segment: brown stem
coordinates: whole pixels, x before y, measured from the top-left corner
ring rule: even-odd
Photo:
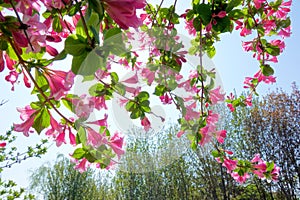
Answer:
[[[82,12],[80,8],[79,11],[79,13],[83,24],[84,30],[87,36],[88,42],[88,44],[92,47],[93,47],[93,43],[91,38],[88,32],[88,28]],[[78,5],[78,0],[76,0],[75,1]]]
[[[32,51],[34,51],[33,45],[32,45],[27,32],[26,30],[28,27],[28,25],[23,23],[16,9],[11,0],[10,1],[10,3],[15,13],[20,24],[20,27],[23,31],[28,42],[30,46]]]

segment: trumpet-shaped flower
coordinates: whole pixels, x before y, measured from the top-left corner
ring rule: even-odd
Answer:
[[[75,76],[72,71],[67,72],[56,70],[46,70],[44,74],[49,84],[50,89],[51,91],[50,98],[52,97],[56,100],[60,99],[63,96],[70,90],[74,82],[74,76]]]
[[[136,28],[139,27],[142,23],[141,19],[139,19],[136,15],[136,9],[140,9],[144,8],[146,4],[145,0],[103,0],[105,10],[114,21],[123,29],[127,29],[130,27]]]
[[[123,143],[124,138],[120,136],[120,134],[119,133],[115,133],[111,139],[109,145],[112,149],[117,155],[119,157],[121,157],[119,156],[123,154],[126,152],[122,149]]]

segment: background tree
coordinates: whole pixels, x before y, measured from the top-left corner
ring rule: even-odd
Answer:
[[[14,145],[17,138],[12,129],[3,134],[0,134],[0,199],[8,199],[10,200],[18,198],[27,199],[33,199],[35,195],[29,194],[24,194],[26,193],[24,188],[19,188],[16,183],[12,180],[3,180],[1,176],[5,171],[6,168],[10,168],[30,158],[38,157],[39,158],[47,152],[47,140],[43,140],[39,143],[34,146],[28,146],[27,149],[23,152]]]
[[[246,107],[237,109],[232,115],[225,115],[223,118],[223,124],[228,131],[228,137],[225,146],[236,152],[238,157],[249,159],[256,153],[260,153],[262,158],[268,158],[275,161],[281,169],[279,181],[274,183],[269,183],[254,178],[248,183],[254,185],[259,193],[261,199],[296,199],[300,197],[300,187],[299,182],[300,172],[299,168],[300,160],[299,153],[300,149],[299,145],[300,139],[300,104],[299,100],[300,96],[300,92],[295,83],[293,83],[291,95],[279,89],[266,95],[261,99],[256,99],[252,102],[254,107]]]
[[[80,172],[74,169],[75,164],[72,163],[66,158],[61,155],[59,155],[54,165],[53,166],[47,165],[42,166],[36,170],[32,172],[31,176],[31,180],[30,187],[32,191],[41,194],[42,198],[46,200],[62,200],[66,199],[71,200],[94,200],[105,199],[103,196],[108,194],[103,194],[110,190],[102,187],[110,187],[106,180],[100,178],[96,175],[92,169],[87,170],[87,172],[80,173]]]

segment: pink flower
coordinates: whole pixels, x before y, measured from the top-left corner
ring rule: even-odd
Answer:
[[[266,172],[267,166],[265,162],[259,162],[258,164],[254,165],[253,166],[254,170],[252,172],[258,176],[259,178],[263,179],[265,178],[264,173]]]
[[[139,82],[138,77],[136,72],[133,76],[121,82],[131,84],[135,84]]]
[[[250,94],[245,100],[246,105],[248,106],[252,106],[252,97]]]
[[[237,162],[239,161],[235,160],[232,160],[227,158],[225,159],[224,160],[224,161],[222,165],[222,166],[226,167],[228,172],[230,172],[234,170],[237,166]]]
[[[232,112],[236,111],[235,110],[234,106],[230,103],[228,104],[227,105],[227,106],[230,110]]]
[[[57,70],[53,70],[47,69],[44,74],[49,84],[50,90],[51,90],[50,99],[52,96],[56,100],[60,99],[63,96],[70,90],[74,82],[74,76],[75,76],[71,71],[67,72]]]
[[[210,91],[209,93],[210,99],[212,103],[212,105],[216,104],[220,101],[223,101],[225,99],[224,96],[226,94],[222,94],[220,91],[221,87],[219,85],[219,87],[215,89]]]
[[[97,97],[92,97],[92,101],[95,103],[95,107],[97,110],[101,110],[103,108],[107,110],[108,109],[105,101],[105,97],[103,96],[99,96]]]
[[[252,160],[251,161],[252,163],[259,162],[263,162],[261,158],[260,159],[260,154],[256,154]]]
[[[58,51],[54,48],[48,45],[46,45],[46,52],[47,52],[52,56],[57,56],[58,55]]]
[[[49,112],[50,116],[50,122],[51,128],[46,131],[45,135],[49,136],[53,136],[55,138],[57,133],[58,135],[61,131],[62,133],[62,126],[54,119],[50,113]]]
[[[136,9],[140,9],[144,8],[146,4],[144,0],[103,0],[104,6],[105,9],[111,18],[123,29],[128,29],[129,27],[138,28],[142,23],[142,22],[136,15]]]
[[[276,78],[272,76],[264,76],[261,71],[260,69],[254,76],[254,78],[257,78],[258,82],[262,82],[263,80],[263,82],[268,84],[273,83],[277,82],[276,81]]]
[[[119,133],[115,133],[111,139],[109,145],[117,155],[120,159],[120,155],[124,154],[126,152],[122,149],[123,143],[124,138],[119,135]]]
[[[220,18],[224,18],[226,15],[227,14],[226,11],[220,11],[216,16]]]
[[[141,125],[143,126],[145,131],[149,131],[149,130],[151,126],[151,124],[148,118],[145,116],[141,121]]]
[[[2,72],[4,70],[5,64],[3,57],[3,51],[0,51],[0,72]]]
[[[14,91],[14,85],[17,81],[18,79],[19,73],[14,70],[12,71],[11,72],[10,70],[9,75],[8,74],[5,78],[5,80],[11,83],[12,85],[12,86],[11,90]]]
[[[196,30],[193,25],[193,19],[189,20],[191,21],[185,21],[186,26],[185,27],[186,30],[188,30],[188,33],[193,36],[197,35],[196,34]]]
[[[155,78],[155,72],[150,71],[148,68],[144,68],[142,71],[142,74],[141,74],[145,79],[146,77],[148,85],[151,85]]]
[[[257,9],[261,8],[261,5],[267,0],[253,0],[253,2],[256,8]]]
[[[92,124],[100,126],[104,126],[107,127],[108,126],[107,121],[108,116],[109,115],[105,114],[103,119],[102,119],[95,121],[91,122],[87,122],[87,124]]]
[[[165,95],[163,95],[159,97],[162,103],[165,104],[172,104],[172,98],[170,97],[169,96],[166,92]]]
[[[21,132],[26,136],[30,136],[29,135],[28,133],[33,131],[30,131],[30,129],[32,126],[34,122],[35,117],[37,113],[36,114],[36,110],[32,109],[30,106],[26,106],[24,109],[18,108],[17,107],[18,112],[22,113],[21,114],[20,117],[24,122],[21,124],[14,124],[14,131]]]
[[[75,166],[74,169],[78,170],[81,174],[82,173],[86,171],[87,170],[88,160],[85,158],[83,158],[80,162],[80,163]]]
[[[177,133],[177,137],[179,138],[186,132],[182,130],[181,130]]]
[[[240,33],[241,34],[239,35],[244,37],[252,33],[253,32],[245,27],[243,27]]]
[[[195,102],[190,105],[186,106],[186,115],[183,117],[187,120],[190,120],[199,118],[200,114],[201,113],[194,110],[196,107],[196,102]]]
[[[82,94],[78,100],[78,98],[72,99],[72,102],[74,106],[75,114],[80,118],[87,119],[93,111],[95,106],[94,102],[93,102],[92,98],[86,97],[85,93],[83,96]]]
[[[252,51],[253,49],[253,41],[249,41],[247,42],[242,42],[242,46],[244,50],[248,52],[248,51]]]
[[[274,168],[271,173],[272,179],[274,181],[278,181],[280,169],[281,168],[275,165]]]
[[[26,52],[28,53],[28,52],[32,51],[36,53],[41,51],[41,47],[46,47],[46,37],[45,33],[47,32],[47,28],[46,25],[40,22],[39,16],[38,14],[30,15],[26,15],[28,14],[24,15],[23,16],[23,23],[29,25],[28,29],[27,27],[27,32],[32,48],[28,43]]]
[[[280,36],[283,38],[290,37],[291,33],[291,28],[289,25],[289,27],[281,29],[278,34]]]
[[[105,135],[99,133],[92,129],[93,128],[88,127],[87,130],[88,135],[87,136],[87,144],[91,145],[95,148],[97,148],[103,144],[107,144],[107,138],[106,140]]]
[[[243,184],[247,179],[248,178],[251,176],[247,173],[243,173],[245,174],[242,176],[241,176],[236,172],[232,172],[231,175],[235,180],[241,184]]]
[[[29,132],[33,132],[31,131],[30,130],[33,125],[35,117],[35,114],[32,115],[28,118],[30,119],[28,119],[24,122],[20,124],[13,124],[14,128],[14,131],[19,132],[23,132],[24,135],[28,137],[29,136]]]
[[[66,144],[65,137],[65,131],[63,131],[60,133],[59,134],[56,139],[56,145],[57,147],[61,146],[62,143]]]
[[[74,146],[76,146],[76,139],[75,135],[71,132],[71,128],[69,127],[68,126],[69,132],[69,136],[70,144]]]
[[[25,108],[17,108],[17,111],[20,112],[20,119],[24,121],[25,121],[30,118],[30,116],[36,112],[36,110],[32,109],[30,105],[26,105],[28,106],[25,106]]]
[[[0,145],[1,149],[2,148],[6,147],[6,142],[1,142]]]
[[[14,60],[10,59],[10,57],[6,54],[4,54],[5,62],[6,60],[6,65],[9,70],[14,70],[14,66],[16,63]]]
[[[221,130],[216,132],[216,137],[219,143],[223,144],[224,143],[224,139],[226,138],[227,131],[225,130]]]

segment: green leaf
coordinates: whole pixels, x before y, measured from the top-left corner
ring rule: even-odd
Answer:
[[[266,64],[267,65],[261,65],[260,67],[262,71],[262,74],[266,76],[270,76],[274,74],[274,70],[273,69],[270,65]]]
[[[228,4],[226,8],[226,11],[227,13],[234,9],[235,7],[239,6],[242,2],[242,0],[231,0]]]
[[[131,119],[136,119],[140,117],[143,113],[142,112],[139,108],[137,108],[133,110],[130,116]]]
[[[49,88],[49,85],[47,80],[42,73],[37,70],[35,72],[35,80],[39,88],[44,92]],[[32,94],[40,93],[39,92],[39,91],[35,86],[32,92]]]
[[[64,49],[67,53],[72,55],[75,56],[79,56],[87,52],[87,46],[88,48],[87,42],[82,36],[78,35],[70,35],[65,41],[65,49]]]
[[[267,167],[266,171],[272,171],[273,170],[275,165],[273,161],[269,163],[267,163]]]
[[[82,148],[79,148],[75,149],[75,150],[72,155],[72,157],[78,160],[83,158],[86,153],[86,151]]]
[[[65,50],[61,51],[57,56],[54,56],[56,57],[52,59],[53,61],[62,60],[66,58],[67,56],[67,52]]]
[[[157,96],[162,96],[167,90],[167,88],[163,85],[157,85],[155,88],[155,92],[153,93]]]
[[[214,46],[213,46],[207,50],[207,54],[209,58],[213,58],[215,56],[216,52],[216,50]]]
[[[126,110],[130,112],[134,109],[136,108],[136,103],[133,101],[128,101],[125,106]]]
[[[267,53],[273,56],[278,56],[280,53],[280,48],[278,46],[274,46],[268,43],[266,48],[265,49]]]
[[[103,96],[105,93],[105,88],[103,84],[98,83],[94,85],[89,88],[89,94],[92,96]],[[102,95],[100,94],[103,93]]]
[[[8,44],[6,40],[0,39],[0,50],[4,51],[8,48]]]
[[[102,67],[106,66],[106,60],[104,60],[104,58],[98,55],[95,51],[95,49],[89,53],[88,54],[84,60],[81,64],[79,69],[78,70],[77,74],[83,75],[84,76],[88,76],[93,75],[96,71]]]
[[[98,14],[99,20],[103,20],[102,19],[104,15],[104,12],[103,7],[101,3],[101,1],[97,0],[88,0],[88,6]]]
[[[140,101],[138,102],[141,102],[149,99],[149,96],[148,92],[143,91],[139,93],[136,98]]]
[[[202,3],[202,4],[197,5],[196,10],[199,15],[200,19],[201,17],[202,22],[205,26],[209,24],[211,20],[212,14],[211,10],[211,6],[210,4],[206,4]]]
[[[125,86],[123,84],[119,83],[117,83],[114,87],[120,95],[124,96],[126,92]]]
[[[6,50],[6,52],[11,59],[17,61],[18,59],[17,54],[16,56],[15,52],[11,46],[9,44],[9,46]]]
[[[73,105],[70,100],[64,99],[61,100],[65,107],[71,111],[73,112],[73,108],[72,110],[73,106]]]
[[[111,78],[112,84],[117,84],[119,80],[119,78],[116,72],[113,72],[110,74]]]
[[[84,128],[80,126],[76,136],[76,141],[78,141],[77,145],[78,144],[80,143],[85,146],[87,141],[86,132]]]
[[[185,106],[183,98],[176,96],[175,97],[175,101],[176,99],[177,103],[181,109],[182,113],[182,116],[185,116],[186,114],[186,106]]]
[[[202,27],[201,24],[200,18],[198,17],[196,17],[193,21],[193,25],[196,31],[200,31]]]
[[[35,117],[34,122],[32,127],[36,130],[38,134],[40,134],[42,130],[43,130],[48,127],[49,127],[50,123],[50,115],[47,110],[48,109],[42,108]]]
[[[140,103],[141,109],[143,112],[147,112],[147,113],[151,112],[151,108],[149,107],[150,103],[150,101],[148,100],[144,100],[146,101],[143,101]]]
[[[108,40],[110,38],[114,36],[116,37],[118,34],[118,37],[117,38],[120,39],[119,36],[120,38],[122,32],[120,28],[113,28],[111,29],[107,29],[109,30],[105,31],[104,36],[104,40]],[[121,41],[122,39],[121,37]]]
[[[223,17],[225,18],[216,18],[217,24],[213,25],[213,29],[218,32],[224,33],[225,32],[230,32],[231,28],[230,30],[231,23],[230,18],[227,16]]]
[[[81,66],[81,65],[86,58],[87,56],[87,52],[85,52],[79,56],[74,56],[72,60],[72,68],[71,68],[73,73],[77,75],[79,70]]]
[[[62,32],[62,30],[63,28],[59,17],[58,16],[53,18],[52,27],[53,30],[58,33]]]
[[[213,150],[212,152],[212,156],[216,158],[219,157],[220,157],[220,153],[216,150]]]

